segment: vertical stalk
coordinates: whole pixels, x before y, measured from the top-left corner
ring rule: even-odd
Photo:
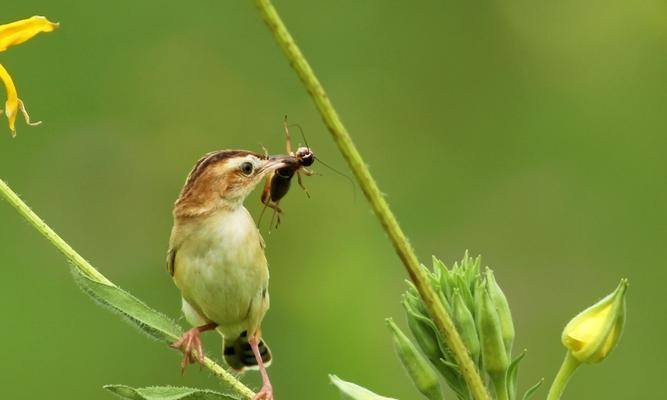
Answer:
[[[364,194],[389,237],[395,250],[403,263],[411,279],[417,288],[436,325],[452,350],[457,363],[475,400],[487,400],[489,396],[477,370],[456,330],[451,318],[442,305],[423,272],[415,253],[360,154],[321,84],[280,17],[270,0],[255,0],[264,20],[291,65],[309,93],[334,140],[357,180]]]

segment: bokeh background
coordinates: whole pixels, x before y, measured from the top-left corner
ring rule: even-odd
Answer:
[[[469,250],[494,269],[511,302],[518,333],[515,349],[530,349],[519,375],[524,388],[544,376],[548,384],[537,394],[542,398],[564,355],[559,333],[571,316],[612,290],[622,276],[630,279],[628,324],[619,348],[600,366],[581,368],[565,395],[570,399],[656,398],[667,355],[664,299],[667,220],[667,139],[667,7],[663,2],[573,1],[456,2],[316,1],[298,0],[276,4],[324,84],[422,260],[435,255],[450,263]],[[38,14],[62,23],[60,29],[0,54],[33,116],[45,123],[33,129],[19,122],[17,139],[11,140],[3,121],[0,126],[0,175],[76,249],[116,283],[181,322],[178,293],[165,270],[165,255],[171,223],[171,206],[193,162],[205,152],[226,147],[283,152],[282,115],[303,126],[311,147],[323,161],[349,173],[311,102],[262,23],[251,1],[126,1],[101,2],[30,0],[3,3],[0,18],[3,23]],[[283,203],[286,214],[279,230],[265,234],[271,271],[272,306],[263,327],[276,359],[270,373],[279,399],[339,398],[326,376],[330,372],[401,400],[417,397],[393,352],[383,318],[392,316],[406,326],[399,300],[406,274],[364,198],[348,181],[319,164],[314,167],[321,175],[307,179],[311,200],[295,186]],[[152,341],[89,300],[73,284],[64,258],[5,203],[0,201],[0,225],[2,328],[1,398],[111,399],[100,387],[111,382],[139,386],[171,384],[222,389],[215,379],[194,367],[181,377],[178,354]],[[210,333],[205,345],[209,355],[220,355],[219,338]],[[258,191],[246,203],[256,217],[260,211]],[[243,377],[253,387],[260,385],[256,372]]]

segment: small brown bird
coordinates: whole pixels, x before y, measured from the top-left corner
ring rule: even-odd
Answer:
[[[265,369],[271,361],[271,352],[262,340],[260,326],[269,305],[268,281],[269,275],[263,240],[250,214],[243,205],[244,200],[264,177],[278,169],[292,165],[297,161],[292,157],[270,157],[243,150],[223,150],[206,154],[193,167],[175,204],[173,212],[174,220],[167,260],[168,268],[182,296],[182,310],[187,320],[194,328],[188,331],[172,346],[183,351],[182,370],[194,359],[204,360],[200,336],[203,331],[216,329],[223,337],[224,358],[230,367],[239,371],[249,368],[259,368],[264,384],[255,399],[273,400],[272,387]]]

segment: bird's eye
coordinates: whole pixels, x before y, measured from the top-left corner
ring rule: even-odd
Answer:
[[[244,175],[249,176],[253,173],[254,169],[254,167],[252,163],[250,162],[245,162],[241,164],[240,169],[240,170]]]

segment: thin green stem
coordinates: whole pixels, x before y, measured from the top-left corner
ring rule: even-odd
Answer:
[[[10,204],[40,233],[59,250],[63,253],[73,266],[91,279],[99,283],[115,287],[116,285],[103,275],[88,262],[40,218],[37,214],[33,212],[27,204],[21,200],[17,194],[0,178],[0,193],[5,200]],[[203,365],[208,369],[217,377],[232,388],[237,393],[247,399],[253,399],[256,394],[221,366],[208,358],[205,358]]]
[[[428,282],[414,251],[360,154],[318,79],[287,29],[270,0],[255,0],[263,18],[286,57],[312,98],[324,122],[357,180],[364,194],[389,237],[395,249],[433,318],[436,325],[452,350],[457,363],[475,399],[485,400],[490,398],[482,381],[451,319]]]
[[[210,371],[219,379],[228,385],[237,393],[246,399],[255,399],[256,394],[251,390],[224,368],[206,356],[204,359],[204,366]]]
[[[496,400],[509,400],[508,390],[507,385],[506,372],[502,372],[504,373],[492,374],[491,378],[494,388],[496,396]]]
[[[84,274],[97,282],[108,285],[113,286],[115,285],[104,276],[82,257],[66,242],[23,202],[19,197],[4,181],[0,179],[0,191],[5,199],[39,232],[48,240],[77,268]]]
[[[573,357],[569,351],[568,351],[562,364],[550,388],[548,395],[547,400],[559,400],[561,397],[570,379],[575,371],[581,364],[577,359]]]

